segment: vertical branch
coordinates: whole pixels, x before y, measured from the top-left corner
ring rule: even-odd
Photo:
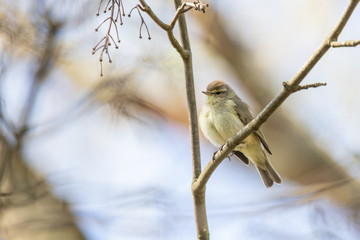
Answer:
[[[196,179],[200,175],[201,171],[200,153],[199,140],[199,136],[197,116],[197,112],[195,95],[194,82],[192,62],[192,57],[190,43],[188,35],[187,26],[185,18],[185,15],[181,14],[179,17],[179,26],[181,38],[181,42],[184,49],[187,53],[187,55],[182,57],[184,64],[185,68],[186,88],[188,107],[189,114],[191,139],[193,159],[193,178]],[[181,6],[181,0],[175,0],[176,9]]]
[[[193,8],[198,11],[205,12],[205,8],[209,5],[202,3],[199,0],[191,3],[183,2],[180,0],[174,0],[176,12],[170,24],[166,24],[160,20],[152,10],[145,0],[139,0],[141,4],[140,10],[141,10],[147,13],[157,25],[167,32],[169,40],[172,45],[180,55],[183,60],[185,73],[187,99],[191,141],[193,173],[193,181],[192,188],[195,216],[195,220],[197,229],[198,239],[209,240],[209,234],[206,211],[205,198],[205,188],[203,188],[199,191],[193,187],[201,173],[200,145],[199,140],[199,134],[196,103],[193,72],[191,48],[184,13]],[[173,29],[178,20],[181,40],[181,45],[174,36]]]
[[[183,60],[185,71],[186,88],[188,108],[189,120],[190,124],[191,146],[192,154],[193,176],[193,181],[194,183],[201,173],[201,165],[200,152],[199,135],[196,102],[194,84],[193,70],[192,63],[192,57],[189,38],[187,28],[185,16],[184,14],[180,14],[178,21],[182,45],[184,49],[187,53],[186,55],[181,55]],[[203,188],[203,191],[193,191],[193,196],[195,216],[196,225],[197,229],[198,239],[209,239],[209,234],[206,211],[205,198],[205,188]],[[175,6],[177,10],[182,4],[182,0],[174,0]]]

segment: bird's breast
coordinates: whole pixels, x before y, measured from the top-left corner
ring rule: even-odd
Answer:
[[[200,115],[200,125],[203,132],[206,138],[210,140],[215,146],[220,146],[226,142],[230,138],[243,128],[243,124],[237,116],[231,105],[230,106],[226,104],[222,104],[214,107],[212,106],[205,105]]]

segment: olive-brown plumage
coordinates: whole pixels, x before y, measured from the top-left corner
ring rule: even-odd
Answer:
[[[214,81],[208,85],[206,91],[202,92],[207,95],[207,99],[200,114],[200,126],[204,135],[212,144],[218,147],[222,146],[227,140],[233,136],[252,120],[253,118],[248,105],[240,99],[228,85],[221,81]],[[239,145],[234,149],[233,153],[247,165],[251,162],[255,165],[266,187],[271,187],[274,182],[281,184],[281,179],[279,175],[275,170],[271,164],[265,153],[265,149],[270,154],[272,154],[263,134],[260,129],[250,135]]]

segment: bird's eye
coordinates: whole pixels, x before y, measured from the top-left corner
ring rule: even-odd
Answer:
[[[219,91],[216,91],[215,94],[218,95],[222,92]]]

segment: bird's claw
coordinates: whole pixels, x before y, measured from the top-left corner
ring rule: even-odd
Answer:
[[[219,151],[222,152],[223,150],[223,148],[225,144],[221,145],[218,151],[214,152],[212,159],[212,161],[215,161],[215,157],[217,152]]]
[[[223,148],[225,144],[224,144],[220,146],[219,150],[222,151],[223,151]]]
[[[215,156],[217,152],[218,151],[214,152],[212,159],[213,163],[215,160]]]

